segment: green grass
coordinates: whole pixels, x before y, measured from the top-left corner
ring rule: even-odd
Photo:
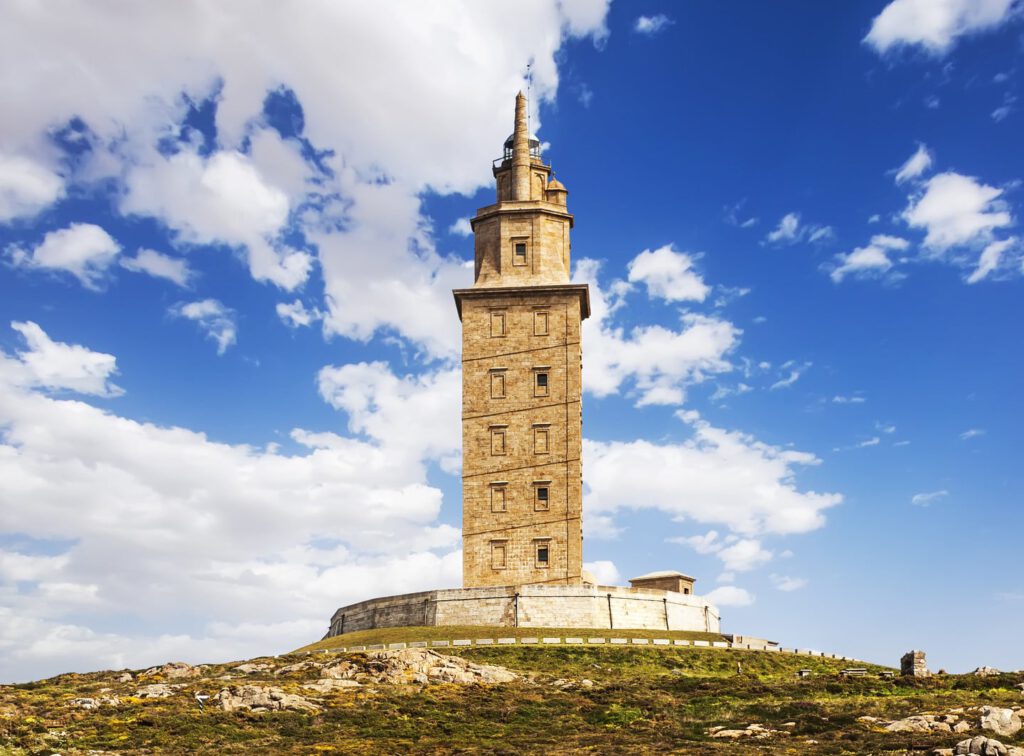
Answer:
[[[600,630],[573,628],[526,628],[475,626],[420,626],[412,627],[386,628],[352,632],[304,646],[294,652],[316,651],[359,646],[417,641],[468,639],[511,637],[519,638],[528,637],[566,637],[645,638],[649,639],[660,638],[719,641],[724,637],[718,633],[682,631],[622,630]]]
[[[966,736],[947,734],[903,735],[856,721],[862,714],[893,719],[913,714],[986,704],[1001,706],[1019,705],[1023,699],[1013,686],[1024,681],[1022,673],[991,677],[943,676],[925,680],[877,677],[882,668],[868,664],[869,677],[842,679],[838,672],[850,662],[780,653],[687,647],[508,646],[444,649],[448,653],[483,663],[499,664],[526,674],[526,680],[498,686],[437,684],[371,686],[322,696],[320,713],[227,713],[213,707],[200,714],[191,692],[216,693],[233,665],[215,665],[172,698],[147,701],[129,698],[138,685],[158,680],[118,683],[114,672],[62,676],[24,685],[0,686],[0,754],[84,754],[91,750],[137,754],[377,754],[428,753],[493,754],[633,753],[768,754],[904,754],[951,746]],[[706,733],[712,726],[742,727],[755,722],[777,729],[789,721],[792,734],[757,742],[720,742]],[[269,671],[243,678],[246,683],[273,685],[301,694],[301,684],[319,676],[313,668],[278,676]],[[269,660],[279,666],[301,660],[366,662],[367,654],[315,652]],[[122,706],[88,711],[69,706],[71,697],[119,695]],[[811,679],[796,679],[799,668],[812,669]],[[1024,733],[1003,742],[1024,746]]]

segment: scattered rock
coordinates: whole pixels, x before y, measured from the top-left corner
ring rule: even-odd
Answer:
[[[915,715],[903,719],[894,721],[886,725],[885,729],[890,732],[910,732],[919,733],[936,731],[941,732],[951,732],[951,726],[947,722],[939,721],[935,715]]]
[[[122,683],[133,682],[134,678],[131,672],[124,672],[115,678],[116,682]]]
[[[275,675],[284,675],[289,673],[302,671],[313,668],[322,668],[324,665],[314,662],[308,661],[304,661],[278,668],[274,672]]]
[[[931,756],[954,756],[954,750],[951,748],[936,748],[931,751]]]
[[[143,674],[147,676],[161,675],[167,679],[182,679],[198,677],[209,668],[206,664],[196,667],[183,662],[171,662],[160,666],[147,669]]]
[[[1002,672],[996,668],[985,666],[980,666],[969,674],[982,677],[992,676],[1002,674]]]
[[[312,690],[319,693],[329,693],[341,689],[352,689],[362,687],[360,683],[354,680],[329,678],[323,678],[314,682],[302,685],[303,688]]]
[[[772,729],[760,724],[755,723],[749,725],[743,729],[729,729],[721,727],[714,727],[706,732],[713,738],[722,739],[736,740],[743,739],[763,739],[780,735],[789,735],[789,733],[784,731]]]
[[[261,672],[272,669],[272,664],[260,662],[258,663],[248,662],[250,663],[244,663],[233,668],[232,671],[243,674],[251,674]]]
[[[147,698],[165,698],[174,695],[180,685],[174,685],[159,683],[142,686],[134,693],[135,697],[146,699]]]
[[[88,710],[98,709],[102,706],[118,706],[121,702],[119,698],[115,696],[109,697],[101,697],[97,698],[85,697],[71,699],[68,703],[72,706]]]
[[[1022,726],[1021,718],[1014,710],[988,706],[983,706],[981,710],[981,718],[980,723],[981,729],[986,730],[1003,737],[1011,737],[1021,730]]]
[[[521,675],[499,666],[476,664],[458,657],[445,656],[431,650],[418,648],[389,651],[380,651],[369,654],[365,673],[355,675],[357,680],[365,679],[387,684],[429,683],[440,682],[463,684],[481,683],[486,684],[506,683],[521,679]]]
[[[580,679],[580,686],[586,688],[590,688],[594,687],[594,681],[587,679]]]
[[[996,739],[979,736],[959,742],[952,752],[957,755],[970,754],[980,754],[984,756],[1024,756],[1024,749],[1006,746]]]
[[[231,712],[244,710],[259,711],[319,711],[320,706],[298,695],[285,693],[281,688],[250,685],[238,685],[224,688],[212,698],[225,711]]]

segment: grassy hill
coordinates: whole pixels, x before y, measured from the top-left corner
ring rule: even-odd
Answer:
[[[334,653],[323,650],[204,667],[164,667],[144,671],[62,675],[45,681],[0,687],[0,754],[132,754],[489,753],[604,753],[841,754],[928,753],[980,732],[972,706],[1021,706],[1022,673],[986,677],[944,676],[923,680],[879,677],[884,668],[869,665],[866,677],[844,678],[838,673],[851,662],[778,653],[688,647],[505,647],[444,649],[446,656],[484,665],[499,665],[518,674],[516,680],[500,684],[438,682],[408,670],[381,682],[387,662],[373,653]],[[942,713],[959,710],[952,718],[974,723],[970,732],[889,732],[884,722],[922,713]],[[275,690],[282,711],[227,711],[216,697],[207,700],[201,712],[194,693],[213,695],[224,689],[238,693]],[[749,735],[715,736],[715,729],[744,730],[759,724]],[[1024,745],[1024,731],[1002,742]],[[798,680],[796,671],[810,668],[811,677]]]

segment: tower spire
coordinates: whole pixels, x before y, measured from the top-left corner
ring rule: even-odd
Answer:
[[[529,133],[527,113],[527,99],[520,90],[516,97],[512,163],[513,183],[513,199],[521,201],[530,200],[530,174]]]

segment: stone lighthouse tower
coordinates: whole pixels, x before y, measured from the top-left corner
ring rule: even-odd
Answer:
[[[514,129],[493,169],[497,187],[496,203],[480,208],[471,222],[475,237],[475,275],[473,288],[453,291],[463,329],[463,580],[464,588],[537,584],[581,585],[582,565],[581,368],[581,323],[589,314],[588,286],[570,284],[570,232],[574,220],[566,205],[567,191],[541,159],[539,142],[527,129],[527,100],[521,92],[516,96]]]

